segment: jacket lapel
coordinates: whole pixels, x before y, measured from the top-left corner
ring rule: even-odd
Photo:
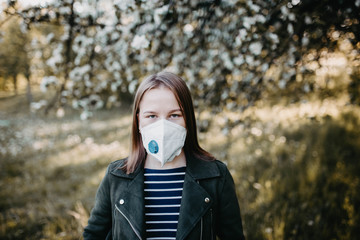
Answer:
[[[134,173],[127,175],[122,170],[116,169],[111,173],[118,177],[127,178],[127,187],[121,189],[121,191],[115,195],[118,196],[115,203],[116,207],[121,214],[123,214],[135,232],[143,239],[145,238],[145,224],[144,215],[145,211],[144,206],[144,173],[143,168],[138,168]]]
[[[194,158],[190,159],[187,156],[187,168],[184,182],[182,200],[179,217],[178,224],[178,229],[176,239],[184,239],[201,219],[204,214],[208,211],[212,204],[213,200],[206,190],[199,184],[198,180],[203,179],[212,178],[220,176],[219,170],[217,166],[214,162],[206,162]]]

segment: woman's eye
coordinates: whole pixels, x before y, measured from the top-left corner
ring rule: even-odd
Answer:
[[[156,118],[156,115],[148,115],[147,118],[152,118],[150,119]]]
[[[180,114],[171,114],[170,117],[173,118],[177,118],[181,116]]]

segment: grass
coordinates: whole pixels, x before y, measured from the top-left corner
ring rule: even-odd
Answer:
[[[1,99],[1,139],[0,146],[1,150],[0,197],[0,239],[78,239],[87,220],[88,215],[93,203],[96,189],[103,176],[108,163],[127,155],[130,117],[128,109],[114,109],[110,111],[99,111],[94,113],[94,118],[86,121],[80,121],[77,113],[73,113],[61,119],[51,115],[46,117],[39,115],[32,114],[24,103],[24,96],[19,96],[15,98],[11,97]]]
[[[241,113],[226,113],[216,116],[203,112],[198,119],[205,120],[212,118],[210,130],[199,134],[199,138],[202,146],[227,163],[235,180],[242,210],[245,231],[248,239],[328,239],[329,233],[336,239],[354,239],[359,223],[359,195],[357,190],[360,184],[358,175],[360,154],[359,107],[352,105],[346,106],[347,98],[326,99],[288,104],[280,101],[271,106],[263,102]],[[0,239],[79,239],[93,205],[95,193],[109,163],[128,154],[131,117],[129,107],[96,111],[92,119],[81,121],[78,113],[66,109],[66,116],[58,119],[54,113],[47,116],[30,112],[23,93],[15,97],[0,95]],[[226,120],[241,120],[239,125],[228,129]],[[334,220],[335,215],[341,219],[340,223]]]

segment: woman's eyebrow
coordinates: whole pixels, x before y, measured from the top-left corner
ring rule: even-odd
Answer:
[[[144,111],[143,114],[151,114],[158,113],[156,111],[148,110],[149,111]]]
[[[142,113],[144,114],[156,114],[159,112],[152,110],[147,110]],[[169,113],[180,112],[182,112],[180,108],[178,109],[173,109],[169,111]]]

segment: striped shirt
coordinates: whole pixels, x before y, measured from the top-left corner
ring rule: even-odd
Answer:
[[[144,179],[145,214],[146,228],[146,238],[149,240],[172,239],[176,239],[176,233],[182,195],[182,193],[186,167],[179,167],[181,168],[167,169],[149,169],[145,168]]]

